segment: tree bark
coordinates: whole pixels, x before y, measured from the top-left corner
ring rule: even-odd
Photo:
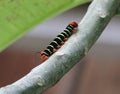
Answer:
[[[54,54],[46,61],[32,70],[32,71],[22,78],[14,83],[10,85],[0,88],[0,94],[39,94],[43,92],[43,91],[57,83],[60,79],[60,78],[64,76],[64,74],[70,70],[74,65],[86,55],[93,44],[94,44],[101,34],[106,26],[114,15],[115,15],[120,4],[120,0],[94,0],[89,7],[87,13],[79,24],[78,30],[76,34],[75,34],[63,45],[61,49],[60,49]]]

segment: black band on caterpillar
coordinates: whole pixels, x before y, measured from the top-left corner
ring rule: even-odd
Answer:
[[[55,49],[59,44],[56,42],[58,41],[53,41],[48,45],[52,45]]]
[[[72,29],[71,31],[67,29],[64,30],[64,31],[68,36],[69,38],[72,34],[72,31],[71,33]]]
[[[65,28],[69,30],[70,30],[70,31],[74,29],[75,28],[71,25],[69,25]]]
[[[62,38],[60,39],[63,41],[65,37],[65,35],[61,33],[61,34],[56,37]]]
[[[56,41],[58,45],[61,45],[62,39],[59,37],[57,37],[53,40]]]
[[[60,33],[64,35],[64,38],[68,38],[70,36],[67,32],[63,31],[65,32]]]
[[[76,22],[72,21],[73,22],[69,22],[71,23],[65,28],[63,32],[60,32],[62,33],[58,35],[48,46],[43,52],[42,50],[41,57],[41,58],[43,61],[53,54],[57,48],[58,49],[61,45],[64,45],[62,44],[66,41],[64,40],[68,38],[73,34],[73,29],[74,31],[76,27],[77,29],[78,24]]]
[[[54,48],[52,45],[48,45],[47,49],[49,49],[52,53]]]
[[[54,52],[50,51],[50,49],[45,49],[44,51],[47,56],[49,56]]]

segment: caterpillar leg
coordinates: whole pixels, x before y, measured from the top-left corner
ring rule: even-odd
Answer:
[[[56,48],[58,49],[62,47],[60,46],[59,44]]]
[[[66,42],[64,42],[62,40],[61,45],[62,45]]]
[[[44,51],[40,51],[40,54],[41,56],[46,53]]]
[[[40,55],[40,61],[43,62],[49,58],[50,57],[46,55],[44,51],[41,51],[40,53],[41,57]]]
[[[58,49],[53,49],[53,53],[55,53],[57,50]]]
[[[40,61],[43,62],[49,58],[49,57],[43,54],[43,55],[40,56]]]
[[[64,41],[67,41],[68,39],[69,38],[64,38]]]
[[[77,28],[76,28],[72,30],[72,34],[76,33],[77,32]]]

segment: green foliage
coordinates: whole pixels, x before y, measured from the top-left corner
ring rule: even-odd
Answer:
[[[18,38],[23,35],[31,28],[37,24],[40,23],[45,20],[51,17],[56,15],[57,14],[62,12],[73,7],[87,2],[91,0],[64,0],[64,2],[61,0],[0,0],[0,51],[1,51],[7,47],[10,44]]]
[[[117,15],[119,15],[120,17],[120,8],[119,6],[117,13]]]

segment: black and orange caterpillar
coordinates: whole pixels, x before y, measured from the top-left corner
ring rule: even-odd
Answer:
[[[67,26],[63,32],[60,32],[62,33],[57,36],[56,37],[47,47],[45,50],[40,52],[40,56],[41,54],[40,58],[41,62],[42,62],[46,60],[54,53],[66,42],[64,41],[67,41],[70,36],[74,33],[75,33],[78,26],[77,22],[73,21],[71,21],[68,26]]]

